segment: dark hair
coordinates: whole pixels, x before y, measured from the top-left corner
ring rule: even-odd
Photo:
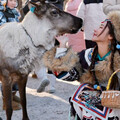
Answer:
[[[109,33],[113,38],[111,42],[111,49],[110,47],[111,53],[111,60],[110,69],[114,72],[115,71],[114,68],[114,54],[116,51],[117,50],[118,50],[120,55],[120,50],[116,49],[117,40],[116,40],[114,32],[114,26],[113,26],[111,21],[107,21],[107,23],[103,30],[102,31],[99,35],[99,36],[104,32],[107,27],[108,27],[109,31]],[[98,46],[96,45],[94,49],[91,61],[92,61],[90,66],[89,70],[93,77],[93,81],[94,80],[96,84],[100,84],[99,83],[96,77],[94,67],[95,67],[96,57],[98,53]],[[113,77],[114,81],[113,79],[110,87],[111,88],[115,89],[117,87],[118,79],[117,75],[116,75]]]

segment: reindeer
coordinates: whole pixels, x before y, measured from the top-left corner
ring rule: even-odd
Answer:
[[[29,6],[30,10],[25,17],[22,22],[19,23],[15,22],[7,23],[1,27],[0,32],[0,79],[2,82],[3,92],[4,100],[5,98],[6,112],[7,120],[11,120],[13,110],[12,109],[11,101],[12,97],[11,89],[14,81],[18,82],[19,91],[21,102],[23,114],[23,116],[22,120],[29,120],[28,113],[27,115],[26,100],[26,89],[27,77],[28,75],[35,67],[43,65],[42,58],[42,57],[45,52],[45,51],[49,50],[54,46],[55,38],[56,36],[61,35],[65,33],[75,33],[81,28],[82,24],[82,19],[76,17],[62,11],[57,8],[53,5],[51,4],[47,4],[42,1],[38,1],[40,2],[32,3],[34,2],[29,2]]]

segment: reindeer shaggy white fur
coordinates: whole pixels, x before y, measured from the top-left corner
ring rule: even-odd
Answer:
[[[82,20],[69,14],[62,11],[61,11],[54,6],[53,5],[45,4],[44,2],[40,2],[34,3],[31,2],[31,7],[35,9],[34,13],[30,11],[26,16],[24,20],[20,23],[12,22],[14,23],[6,23],[0,30],[0,79],[2,82],[3,91],[3,95],[5,100],[6,110],[7,120],[11,120],[12,113],[11,98],[12,98],[11,94],[12,82],[16,80],[18,84],[21,101],[22,108],[23,112],[23,120],[29,120],[27,113],[26,104],[26,94],[25,90],[27,81],[27,75],[31,72],[34,67],[40,66],[43,64],[41,60],[43,55],[45,51],[51,49],[54,45],[54,37],[61,34],[68,33],[74,33],[78,31],[82,24]]]
[[[45,18],[44,18],[41,20],[36,18],[36,16],[31,12],[29,12],[26,16],[22,23],[18,23],[14,22],[6,25],[1,29],[0,30],[0,45],[1,49],[4,53],[5,59],[9,59],[9,64],[14,64],[17,69],[18,65],[20,67],[18,68],[22,74],[23,73],[28,74],[32,68],[31,64],[39,64],[41,56],[46,51],[44,50],[48,50],[54,46],[54,42],[53,40],[57,33],[56,29],[52,29],[51,31],[52,26],[50,22]],[[28,34],[28,35],[26,34],[27,32]],[[38,26],[40,27],[35,27]],[[21,50],[21,54],[20,52]],[[13,60],[14,58],[14,62]],[[10,63],[11,62],[13,63]]]

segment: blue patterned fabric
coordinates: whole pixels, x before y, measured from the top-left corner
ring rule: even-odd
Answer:
[[[79,75],[77,70],[74,68],[72,69],[71,70],[67,72],[65,71],[61,72],[58,76],[55,76],[59,79],[61,79],[67,81],[71,81],[78,80],[79,79]]]
[[[3,5],[0,4],[0,26],[7,22],[16,22],[14,21],[19,22],[20,13],[15,9],[17,8],[11,9],[7,7],[6,6],[6,10],[3,9],[5,9]],[[4,13],[5,10],[9,15],[13,15],[15,17],[9,17],[7,18]]]

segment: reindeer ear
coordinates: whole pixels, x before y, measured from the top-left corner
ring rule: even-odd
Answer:
[[[34,12],[35,8],[37,11],[44,3],[45,5],[45,1],[43,0],[38,1],[40,0],[31,0],[30,2],[29,0],[28,6],[31,11]]]
[[[28,5],[31,12],[33,12],[38,16],[42,16],[46,10],[46,8],[45,1],[43,0],[39,1],[36,2],[30,1]]]

